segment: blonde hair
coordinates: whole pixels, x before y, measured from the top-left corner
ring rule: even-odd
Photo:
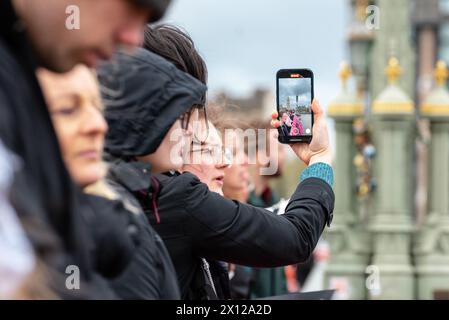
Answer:
[[[95,195],[111,200],[119,200],[119,196],[109,185],[104,179],[102,179],[84,188],[84,192],[88,193],[89,194]]]
[[[88,194],[94,195],[105,198],[109,200],[118,201],[122,202],[125,209],[135,214],[140,214],[141,210],[122,197],[121,195],[112,188],[105,179],[101,179],[96,182],[84,188],[84,192]]]

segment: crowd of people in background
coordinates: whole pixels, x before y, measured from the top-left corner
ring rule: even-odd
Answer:
[[[224,116],[226,106],[218,106],[207,98],[207,65],[187,33],[173,25],[155,24],[164,14],[171,0],[66,0],[54,1],[2,0],[0,4],[0,299],[182,299],[186,300],[247,299],[278,296],[300,288],[288,284],[295,271],[300,282],[323,230],[332,222],[334,204],[332,158],[324,112],[315,100],[312,105],[314,115],[313,138],[310,144],[298,143],[290,146],[297,158],[307,166],[303,172],[288,172],[298,176],[298,186],[281,210],[267,210],[281,201],[269,181],[282,175],[286,146],[277,143],[277,135],[284,132],[270,128],[270,118],[247,122],[233,116]],[[80,29],[75,31],[65,28],[66,8],[69,4],[78,6],[83,17]],[[264,130],[264,138],[245,142],[239,129]],[[266,176],[262,171],[274,163],[277,170]],[[255,163],[247,151],[252,147],[256,150]]]

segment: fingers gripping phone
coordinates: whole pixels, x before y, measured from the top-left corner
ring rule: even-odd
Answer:
[[[277,72],[276,79],[276,91],[278,119],[280,123],[278,129],[279,133],[278,142],[287,144],[299,142],[311,143],[312,137],[313,115],[311,106],[314,96],[313,72],[308,69],[282,69]]]

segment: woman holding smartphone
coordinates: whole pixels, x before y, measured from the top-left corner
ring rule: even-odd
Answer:
[[[207,282],[207,269],[203,267],[202,258],[258,267],[271,267],[292,264],[304,261],[310,256],[325,226],[331,223],[334,203],[334,195],[331,187],[333,176],[327,129],[323,111],[318,103],[314,103],[315,120],[314,139],[311,144],[296,144],[291,146],[301,160],[310,166],[302,174],[298,188],[291,197],[284,215],[278,217],[263,209],[227,199],[217,193],[213,192],[194,175],[188,172],[180,173],[174,166],[171,173],[166,173],[164,179],[154,179],[154,174],[161,173],[162,167],[153,167],[152,163],[170,159],[171,150],[161,147],[160,142],[165,139],[167,131],[155,126],[148,128],[148,133],[136,130],[124,130],[117,120],[126,118],[130,128],[138,128],[141,123],[148,123],[154,116],[151,110],[151,102],[158,104],[160,100],[149,95],[134,100],[132,104],[121,96],[112,94],[106,97],[106,117],[109,127],[106,143],[106,150],[113,155],[118,165],[111,176],[118,190],[130,190],[130,185],[134,188],[131,193],[146,214],[150,222],[163,239],[175,265],[181,290],[181,297],[185,299],[209,299],[217,297]],[[118,70],[112,81],[99,77],[104,87],[121,87],[121,91],[130,96],[144,91],[148,81],[136,81],[146,77],[144,59],[139,59],[141,66],[133,66],[124,61],[122,66],[109,65],[108,70]],[[189,48],[182,31],[169,31],[146,42],[145,46],[154,45],[153,51],[162,47],[167,57],[166,51],[181,53],[183,65],[175,63],[182,71],[184,66],[192,64],[191,56],[194,51],[193,44]],[[152,168],[150,172],[134,171],[132,186],[126,173],[130,167]],[[151,160],[141,153],[161,149],[160,153]],[[130,107],[140,110],[138,115],[130,114]],[[153,145],[146,144],[144,151],[141,141],[153,141]],[[135,81],[118,81],[135,77]],[[126,70],[134,70],[132,75]],[[193,71],[199,65],[194,64]]]

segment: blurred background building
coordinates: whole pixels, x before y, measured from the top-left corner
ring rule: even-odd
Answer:
[[[344,84],[340,95],[329,105],[329,115],[335,119],[336,141],[336,208],[334,225],[326,235],[331,247],[331,258],[327,269],[326,286],[344,282],[345,297],[360,299],[436,299],[449,297],[449,225],[447,221],[449,214],[449,103],[447,87],[448,70],[445,63],[448,59],[449,1],[427,0],[352,0],[347,44],[349,48],[349,65],[343,65],[340,75],[344,82],[353,72],[355,87],[351,92]]]

